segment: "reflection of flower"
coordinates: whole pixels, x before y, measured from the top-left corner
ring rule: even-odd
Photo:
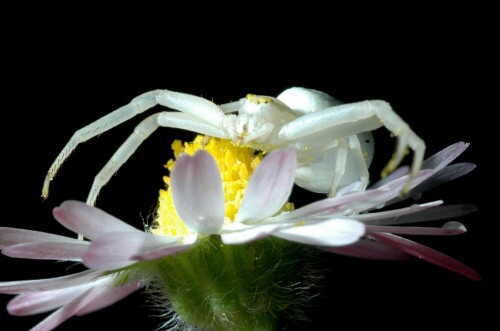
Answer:
[[[33,330],[51,330],[69,317],[97,310],[114,303],[146,284],[161,288],[171,302],[173,308],[185,322],[205,328],[209,326],[224,329],[274,329],[277,316],[307,301],[311,294],[305,296],[312,278],[309,269],[313,255],[311,248],[318,247],[325,251],[365,258],[399,260],[412,255],[476,280],[481,278],[475,271],[450,257],[397,235],[452,235],[465,232],[463,225],[457,222],[449,222],[443,228],[398,226],[403,224],[454,217],[467,212],[467,206],[442,207],[439,201],[381,212],[380,208],[420,194],[437,185],[463,175],[474,167],[470,164],[448,165],[469,146],[458,142],[426,160],[414,183],[413,189],[404,198],[400,193],[408,180],[407,169],[401,168],[366,191],[322,200],[294,210],[287,203],[292,189],[296,166],[295,153],[291,150],[276,151],[267,155],[242,187],[244,196],[228,201],[227,192],[235,189],[226,185],[229,177],[206,151],[180,155],[167,182],[175,213],[180,221],[159,220],[152,233],[142,232],[98,209],[76,201],[67,201],[54,210],[54,216],[65,227],[88,238],[91,242],[22,229],[0,228],[0,247],[5,255],[19,258],[82,261],[90,270],[78,274],[52,279],[0,283],[0,293],[19,294],[8,305],[9,313],[17,315],[28,315],[58,309]],[[249,177],[251,172],[239,170],[243,177]],[[229,216],[227,209],[236,209]]]

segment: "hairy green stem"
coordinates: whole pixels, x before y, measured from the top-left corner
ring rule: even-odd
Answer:
[[[202,330],[276,330],[280,317],[302,318],[303,314],[302,309],[309,304],[314,294],[310,291],[319,277],[313,277],[312,267],[317,253],[315,249],[275,238],[271,238],[244,245],[224,245],[218,236],[211,236],[201,240],[193,249],[143,265],[148,268],[148,274],[157,274],[155,284],[166,294],[173,309],[185,323],[195,326]]]

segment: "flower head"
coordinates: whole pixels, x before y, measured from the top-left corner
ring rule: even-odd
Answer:
[[[50,330],[71,316],[84,314],[112,304],[146,284],[164,293],[172,308],[187,323],[206,328],[273,330],[276,325],[276,316],[306,303],[310,297],[304,294],[312,286],[311,268],[316,250],[364,258],[398,260],[415,256],[477,281],[481,277],[468,266],[448,256],[398,235],[455,235],[465,232],[465,227],[457,222],[448,222],[441,228],[406,226],[406,224],[450,218],[475,210],[467,205],[442,207],[442,200],[389,210],[387,206],[414,197],[435,186],[463,175],[475,167],[471,163],[448,165],[469,146],[464,143],[457,143],[427,159],[406,196],[399,194],[407,183],[408,168],[401,168],[363,192],[323,199],[294,210],[289,200],[295,175],[296,158],[293,150],[274,151],[263,157],[252,150],[243,150],[216,139],[206,142],[197,137],[199,146],[189,151],[192,145],[185,145],[183,155],[177,142],[177,160],[169,162],[172,173],[166,180],[168,188],[161,193],[158,217],[151,233],[141,231],[96,208],[77,201],[66,201],[53,211],[54,217],[65,227],[91,240],[86,241],[22,229],[0,228],[0,247],[4,255],[21,258],[81,261],[89,270],[78,274],[53,279],[0,283],[0,293],[18,294],[7,307],[12,314],[31,314],[58,309],[37,326],[34,330]]]

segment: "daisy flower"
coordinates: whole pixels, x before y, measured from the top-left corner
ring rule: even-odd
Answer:
[[[95,311],[113,303],[145,285],[151,290],[164,313],[172,317],[164,326],[172,328],[191,325],[204,329],[225,330],[275,330],[278,316],[302,317],[301,310],[315,294],[312,290],[318,278],[313,266],[318,250],[365,258],[398,260],[413,255],[477,281],[481,277],[473,270],[457,260],[398,235],[453,235],[465,232],[465,227],[457,222],[450,222],[441,228],[399,226],[403,224],[449,218],[471,211],[467,206],[442,207],[438,201],[385,211],[380,208],[420,194],[437,185],[465,174],[475,166],[468,164],[448,165],[469,146],[463,143],[455,144],[426,160],[408,195],[403,197],[399,194],[408,182],[407,168],[402,168],[364,192],[324,199],[294,210],[289,200],[295,175],[296,158],[293,150],[275,151],[264,157],[247,148],[234,146],[227,141],[198,137],[193,143],[173,145],[177,160],[167,163],[172,176],[164,178],[168,188],[161,191],[158,210],[155,221],[148,232],[141,231],[96,208],[77,201],[67,201],[54,210],[54,216],[63,226],[91,240],[87,241],[20,229],[0,228],[0,247],[4,255],[21,258],[81,261],[89,270],[78,274],[52,279],[0,283],[0,293],[18,294],[7,306],[11,314],[24,315],[56,310],[33,330],[51,330],[69,317]]]

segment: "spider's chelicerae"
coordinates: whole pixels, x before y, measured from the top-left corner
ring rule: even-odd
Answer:
[[[47,198],[50,183],[64,161],[80,143],[99,135],[156,105],[161,105],[176,111],[164,111],[149,116],[140,123],[95,178],[87,202],[93,206],[101,189],[147,137],[159,127],[179,128],[210,136],[231,140],[235,143],[266,151],[291,147],[297,151],[298,165],[296,175],[296,184],[312,192],[327,193],[331,196],[365,190],[369,177],[368,168],[373,156],[373,138],[370,131],[384,126],[397,137],[396,151],[384,169],[382,175],[392,172],[400,163],[408,147],[414,151],[410,174],[413,178],[420,169],[425,150],[425,144],[393,110],[386,101],[374,100],[343,104],[327,94],[317,90],[295,87],[284,91],[277,98],[250,94],[237,101],[219,105],[197,96],[165,90],[150,91],[135,98],[131,102],[77,131],[59,154],[49,170],[43,186],[42,196]],[[410,179],[406,189],[412,184]]]

